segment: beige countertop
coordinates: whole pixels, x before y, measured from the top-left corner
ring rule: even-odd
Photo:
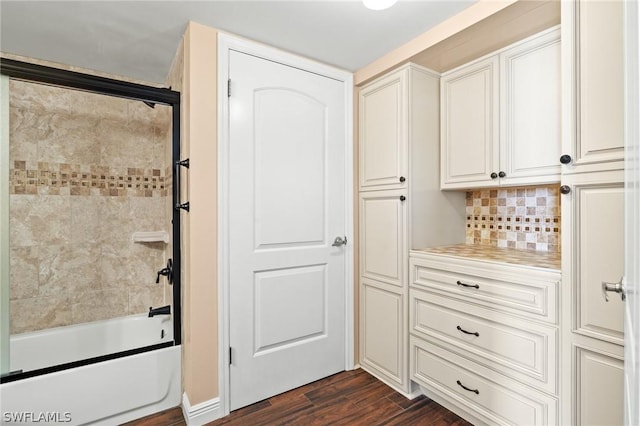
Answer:
[[[497,262],[558,270],[561,270],[561,257],[559,252],[550,252],[504,248],[500,248],[483,245],[457,244],[459,245],[442,246],[413,250],[411,251],[449,256]]]

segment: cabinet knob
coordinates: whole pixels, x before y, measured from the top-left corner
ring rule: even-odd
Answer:
[[[494,172],[493,171],[490,175],[491,179],[496,179],[498,176],[498,174]]]
[[[572,159],[570,155],[565,154],[560,157],[560,163],[564,164],[568,164],[571,163]]]
[[[401,202],[405,201],[406,199],[407,198],[403,195],[402,194],[399,198]]]
[[[570,193],[571,191],[571,190],[570,186],[566,185],[562,185],[560,188],[560,192],[565,195]]]
[[[402,183],[406,181],[404,180],[406,180],[404,176],[400,176],[399,181]]]
[[[498,174],[499,177],[502,178],[506,177],[506,173],[504,171],[500,171]]]

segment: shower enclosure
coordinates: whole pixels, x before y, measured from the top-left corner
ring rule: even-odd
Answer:
[[[1,115],[0,156],[0,390],[3,421],[15,421],[6,416],[50,414],[61,423],[82,424],[90,422],[112,424],[180,403],[180,212],[188,209],[188,204],[180,201],[179,178],[188,166],[188,161],[180,161],[180,96],[178,92],[10,60],[1,59],[0,108]],[[68,402],[76,399],[81,401],[76,407]]]

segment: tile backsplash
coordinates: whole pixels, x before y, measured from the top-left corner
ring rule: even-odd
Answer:
[[[466,192],[466,244],[487,245],[497,247],[556,252],[560,252],[560,235],[561,231],[559,185],[505,188],[475,190]]]

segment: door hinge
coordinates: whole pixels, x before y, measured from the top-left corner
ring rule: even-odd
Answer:
[[[227,89],[228,95],[228,97],[231,97],[231,79],[228,79]]]
[[[232,349],[233,348],[229,347],[229,365],[232,365]]]

